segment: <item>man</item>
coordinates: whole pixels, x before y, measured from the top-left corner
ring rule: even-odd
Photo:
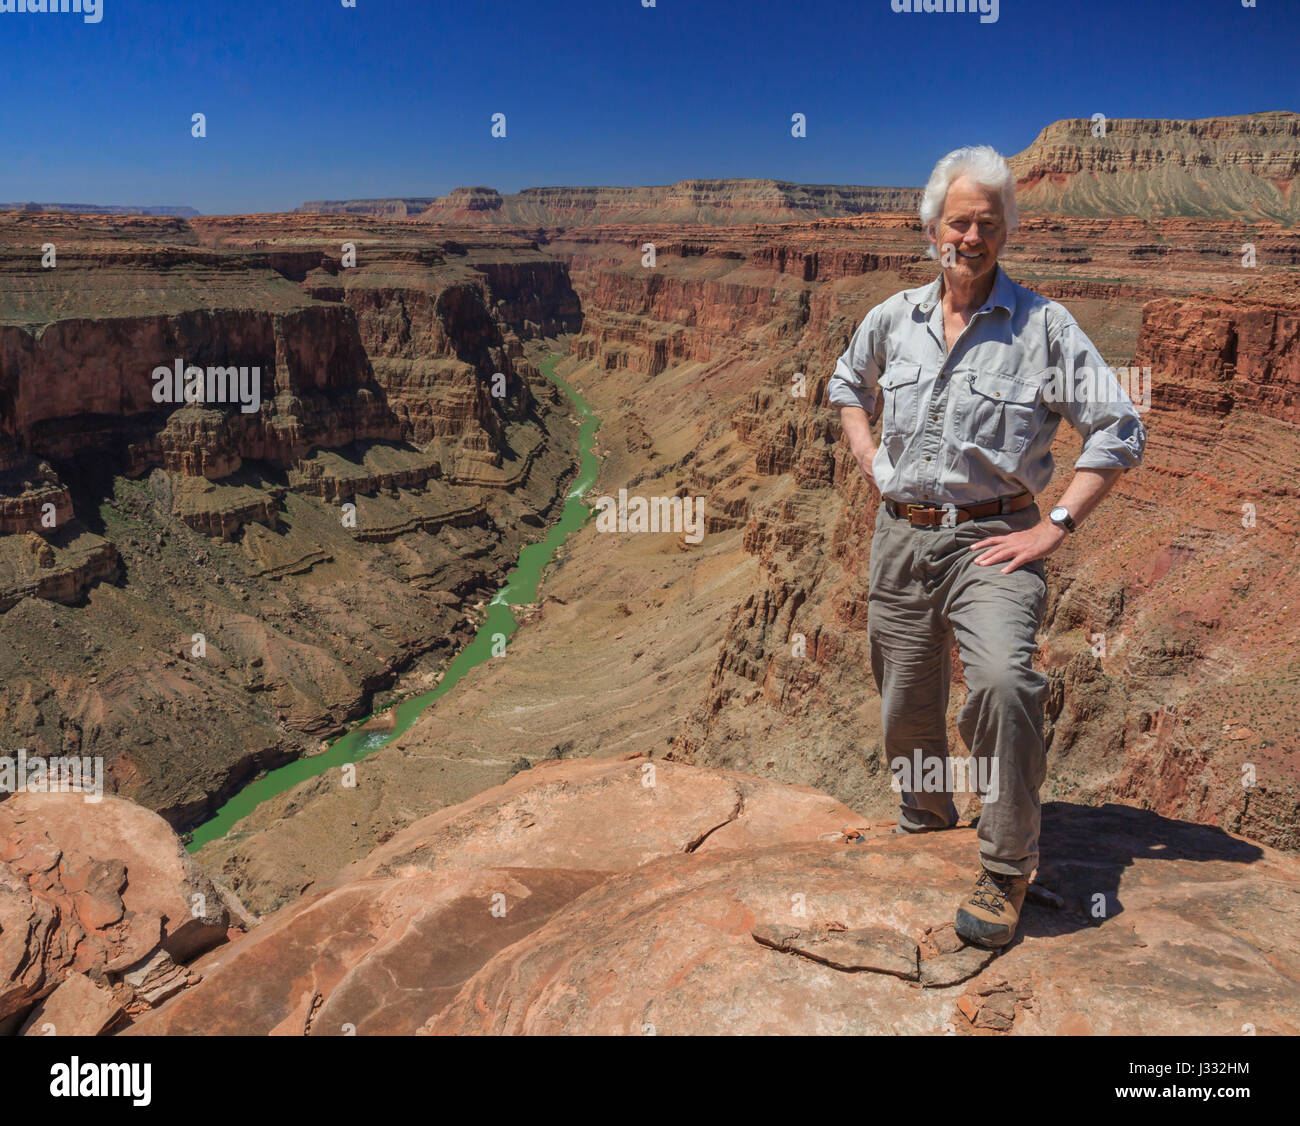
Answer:
[[[1137,411],[1095,348],[1064,307],[1010,281],[997,262],[1009,233],[1018,227],[1012,174],[1004,159],[988,146],[961,148],[939,160],[923,194],[920,219],[942,273],[932,284],[895,294],[867,314],[838,361],[827,389],[856,462],[882,495],[871,548],[868,632],[873,674],[881,695],[885,753],[901,793],[898,831],[922,833],[956,824],[945,720],[950,680],[949,647],[955,636],[968,692],[957,723],[972,759],[962,765],[984,802],[978,823],[981,868],[974,889],[957,911],[956,930],[970,944],[1004,947],[1015,933],[1030,876],[1038,864],[1039,791],[1046,770],[1042,725],[1047,679],[1031,665],[1047,592],[1042,560],[1080,527],[1125,469],[1139,465],[1146,438]],[[1048,517],[1033,501],[1053,475],[1051,444],[1063,416],[1085,439],[1072,479]],[[876,413],[883,420],[879,449],[870,430]]]

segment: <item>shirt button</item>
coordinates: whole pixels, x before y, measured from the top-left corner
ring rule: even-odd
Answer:
[[[925,459],[927,462],[931,460],[931,458],[928,454],[925,458]]]

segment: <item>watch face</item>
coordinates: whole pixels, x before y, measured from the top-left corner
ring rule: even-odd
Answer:
[[[1059,506],[1052,509],[1048,518],[1054,522],[1063,522],[1069,518],[1068,510]]]

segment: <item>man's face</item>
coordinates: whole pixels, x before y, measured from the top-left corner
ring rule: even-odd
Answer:
[[[966,284],[977,280],[995,269],[998,256],[1006,241],[1007,233],[1001,198],[997,191],[975,183],[966,177],[960,177],[950,185],[939,218],[933,226],[938,236],[933,238],[946,276],[955,282]],[[954,250],[946,254],[944,248],[950,244]]]

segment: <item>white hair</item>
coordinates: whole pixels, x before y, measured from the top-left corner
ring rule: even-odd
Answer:
[[[937,162],[922,194],[920,215],[923,231],[929,236],[931,224],[937,221],[942,211],[948,190],[954,181],[964,176],[985,187],[1000,192],[1008,233],[1018,230],[1018,213],[1015,200],[1015,185],[1014,176],[1006,160],[989,145],[963,147],[949,153]],[[925,251],[930,258],[938,257],[932,241]]]

